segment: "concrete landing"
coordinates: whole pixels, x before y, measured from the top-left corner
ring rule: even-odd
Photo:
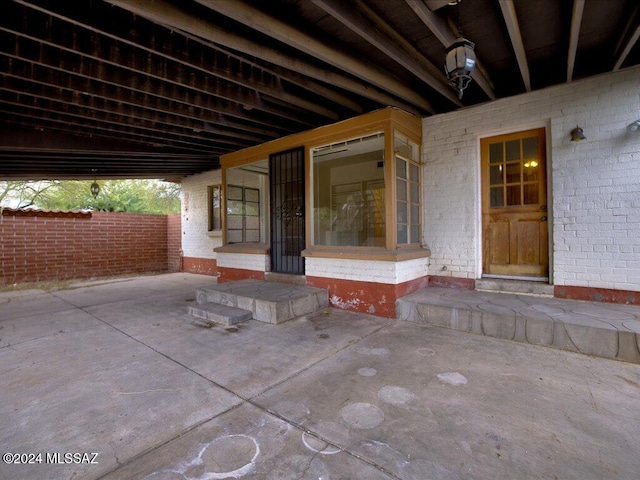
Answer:
[[[253,319],[273,324],[280,323],[328,307],[328,294],[327,290],[303,286],[276,282],[247,279],[204,287],[197,290],[196,300],[198,305],[214,303],[241,309],[251,312]]]
[[[568,300],[538,296],[472,291],[430,287],[410,294],[397,301],[397,315],[399,319],[427,325],[445,327],[461,331],[555,348],[634,363],[640,363],[640,307],[626,305]]]
[[[206,304],[192,306],[188,306],[188,313],[193,316],[204,320],[228,326],[229,326],[252,319],[252,313],[250,311],[216,303],[204,303]]]

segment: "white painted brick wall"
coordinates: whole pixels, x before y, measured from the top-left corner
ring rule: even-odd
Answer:
[[[322,258],[306,257],[305,262],[305,273],[309,276],[389,284],[397,284],[426,276],[428,272],[428,258],[414,259],[400,262],[342,259]]]
[[[265,272],[269,270],[269,266],[270,260],[269,255],[259,254],[235,253],[229,253],[219,252],[217,259],[217,267],[223,267],[241,269]]]
[[[479,138],[543,126],[547,128],[550,181],[549,217],[553,235],[551,250],[551,270],[555,284],[640,291],[640,134],[628,133],[626,126],[640,118],[640,68],[636,67],[580,81],[423,119],[424,188],[425,192],[424,239],[431,253],[430,274],[466,278],[479,278],[481,271],[480,170]],[[579,143],[569,142],[570,131],[578,124],[584,129],[587,140]]]
[[[222,239],[221,232],[208,232],[208,209],[207,186],[221,184],[221,169],[207,172],[187,177],[182,182],[182,248],[184,256],[211,259],[216,259],[216,254],[213,249],[222,245]]]

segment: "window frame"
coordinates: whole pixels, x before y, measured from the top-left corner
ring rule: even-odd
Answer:
[[[222,184],[207,185],[207,205],[208,225],[207,232],[210,233],[223,231],[223,219],[222,210],[223,200],[222,202],[223,194],[223,189]],[[217,206],[214,205],[215,195],[216,189],[218,193],[217,202],[218,202]],[[216,216],[216,209],[217,211],[217,219]],[[218,223],[216,224],[216,219]]]

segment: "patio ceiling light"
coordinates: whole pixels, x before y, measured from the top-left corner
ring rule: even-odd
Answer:
[[[95,181],[91,184],[90,189],[92,195],[95,199],[99,195],[100,189],[100,187],[96,180],[93,180]]]
[[[471,80],[471,75],[475,67],[476,62],[476,58],[474,50],[475,44],[467,39],[463,38],[459,23],[459,4],[461,0],[455,1],[457,21],[456,21],[458,33],[456,41],[446,49],[445,71],[450,85],[458,91],[458,96],[461,100],[464,91]]]

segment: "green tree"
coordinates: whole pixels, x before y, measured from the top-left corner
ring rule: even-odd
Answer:
[[[0,182],[0,195],[6,190],[4,196],[0,198],[0,203],[9,206],[24,206],[30,205],[49,210],[70,211],[88,209],[102,211],[161,214],[176,213],[180,212],[180,185],[158,180],[106,180],[98,182],[101,190],[95,199],[91,193],[91,185],[94,181],[61,181],[49,182],[43,185],[37,185],[31,182]],[[12,205],[7,201],[2,203],[3,197],[5,200],[19,198],[22,203],[15,205],[15,199]]]

